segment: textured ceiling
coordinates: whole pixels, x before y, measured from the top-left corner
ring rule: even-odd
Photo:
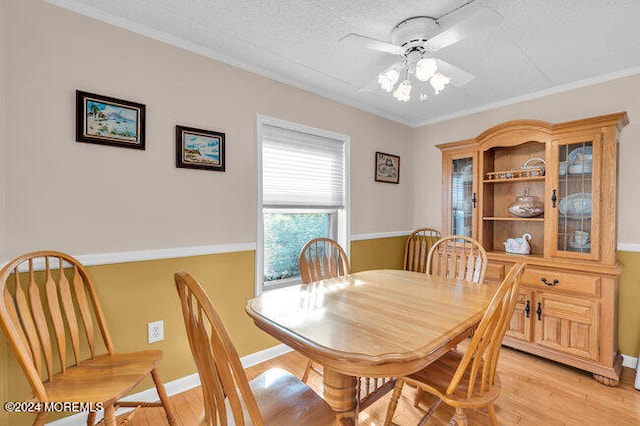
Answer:
[[[459,0],[111,0],[46,0],[52,3],[189,49],[408,125],[416,126],[533,96],[640,72],[640,1],[635,0]],[[499,25],[436,52],[435,56],[473,74],[476,78],[460,88],[450,85],[436,97],[427,83],[418,83],[429,98],[420,103],[414,86],[414,94],[409,102],[401,103],[379,88],[369,92],[358,91],[383,70],[397,61],[397,56],[376,51],[359,49],[338,42],[351,32],[389,42],[394,25],[412,16],[442,17],[441,24],[443,29],[458,15],[468,13],[479,7],[490,8],[504,18]]]

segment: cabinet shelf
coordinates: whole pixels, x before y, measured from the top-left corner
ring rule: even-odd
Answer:
[[[487,251],[488,256],[495,255],[506,256],[507,258],[516,260],[519,258],[526,261],[527,258],[530,258],[543,259],[543,255],[534,253],[526,255],[521,254],[509,253],[503,250],[490,250],[492,251]]]
[[[525,181],[543,181],[545,180],[545,176],[536,176],[534,177],[523,177],[519,178],[499,179],[487,179],[483,180],[483,183],[491,183],[489,184],[498,183],[522,182]]]
[[[544,222],[544,217],[525,218],[515,217],[483,217],[484,222],[485,221],[508,221],[529,222]]]
[[[582,173],[574,174],[568,173],[570,174],[559,175],[559,179],[562,180],[572,180],[587,179],[591,179],[592,177],[592,173]]]

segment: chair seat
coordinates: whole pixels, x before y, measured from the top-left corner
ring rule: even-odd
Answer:
[[[473,397],[468,398],[467,394],[469,386],[470,369],[466,369],[463,378],[453,394],[446,395],[447,389],[464,355],[455,350],[451,350],[435,361],[423,369],[404,378],[408,384],[420,387],[437,396],[449,405],[454,405],[462,407],[473,407],[480,403],[486,404],[495,401],[499,395],[501,386],[498,374],[496,374],[491,390],[480,395],[477,388]],[[482,363],[478,374],[481,374]]]
[[[254,395],[261,414],[266,425],[285,426],[291,425],[320,426],[337,424],[335,414],[327,403],[307,385],[285,370],[274,368],[260,375],[250,382],[250,386]],[[245,415],[248,420],[248,414]]]
[[[110,354],[105,354],[83,361],[77,366],[70,367],[63,373],[56,374],[51,381],[44,383],[48,400],[54,402],[98,402],[113,403],[127,394],[148,375],[159,363],[162,357],[162,352],[158,350],[108,355]]]

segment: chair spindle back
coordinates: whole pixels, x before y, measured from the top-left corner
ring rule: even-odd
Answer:
[[[419,228],[410,234],[406,241],[404,263],[404,270],[419,272],[426,272],[427,258],[429,252],[434,243],[441,238],[441,234],[438,230],[431,228]]]
[[[305,244],[300,253],[299,266],[302,282],[307,283],[346,275],[350,273],[350,266],[345,252],[337,242],[328,238],[318,238],[310,241]]]
[[[455,235],[442,238],[434,244],[429,253],[427,263],[427,274],[445,277],[479,283],[483,283],[487,266],[487,255],[485,249],[475,240],[468,237]]]

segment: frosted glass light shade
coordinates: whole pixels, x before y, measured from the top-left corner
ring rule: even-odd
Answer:
[[[378,82],[383,90],[390,93],[399,78],[399,73],[396,69],[392,68],[383,72],[378,75]]]
[[[427,81],[435,75],[437,71],[437,64],[434,58],[421,58],[416,64],[415,76],[418,79],[425,82]]]
[[[402,102],[406,102],[410,100],[411,84],[408,79],[400,83],[397,88],[393,93],[395,99]]]
[[[429,81],[431,85],[434,89],[436,95],[440,93],[451,80],[450,77],[448,77],[438,72],[437,71]]]

